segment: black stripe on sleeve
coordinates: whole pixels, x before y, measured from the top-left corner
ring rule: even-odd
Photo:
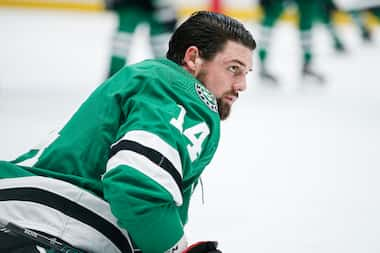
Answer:
[[[63,213],[68,216],[69,216],[90,226],[101,233],[111,241],[122,253],[132,253],[133,251],[127,238],[122,234],[120,230],[111,223],[102,217],[90,210],[62,196],[52,192],[41,189],[28,187],[19,188],[1,189],[0,192],[0,201],[8,201],[13,200],[24,201],[28,201],[44,205],[50,207]]]
[[[111,148],[110,157],[112,157],[120,151],[125,150],[129,150],[137,153],[144,156],[163,169],[169,173],[175,181],[182,195],[183,191],[182,180],[181,176],[175,167],[166,157],[156,150],[145,146],[137,142],[128,140],[122,140]]]

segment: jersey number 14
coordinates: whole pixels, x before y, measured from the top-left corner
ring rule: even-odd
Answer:
[[[188,150],[191,161],[193,161],[197,159],[201,152],[202,148],[202,144],[206,137],[209,135],[210,131],[206,123],[202,122],[186,129],[183,129],[184,120],[185,120],[186,111],[184,107],[180,105],[176,105],[181,109],[177,118],[172,118],[170,122],[174,127],[180,131],[180,133],[187,137],[187,138],[190,142],[191,143],[187,145],[187,150]]]

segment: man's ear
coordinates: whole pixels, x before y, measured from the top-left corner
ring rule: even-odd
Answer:
[[[195,46],[190,46],[186,51],[184,57],[184,66],[191,74],[196,75],[199,71],[200,67],[202,63],[202,59],[200,57],[200,53],[197,47]]]

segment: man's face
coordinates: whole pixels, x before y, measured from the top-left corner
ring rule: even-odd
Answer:
[[[222,120],[226,119],[230,113],[231,107],[239,95],[239,92],[246,89],[246,76],[249,71],[251,71],[252,65],[252,50],[236,42],[228,41],[224,49],[220,52],[210,61],[202,61],[200,68],[195,77],[202,82],[217,98],[219,114],[221,119]]]

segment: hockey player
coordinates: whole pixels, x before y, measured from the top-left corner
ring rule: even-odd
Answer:
[[[167,44],[170,36],[174,29],[177,22],[177,14],[173,4],[170,0],[107,0],[106,5],[108,9],[113,11],[117,14],[118,20],[118,28],[112,40],[112,56],[108,75],[111,76],[123,67],[127,62],[127,57],[130,52],[132,37],[138,25],[144,23],[149,24],[150,34],[150,44],[152,47],[152,51],[155,57],[163,57],[167,49]]]
[[[273,28],[281,15],[288,4],[293,2],[297,5],[299,16],[298,26],[300,33],[302,52],[303,56],[301,73],[303,78],[311,78],[320,83],[324,83],[325,81],[324,77],[312,68],[312,41],[311,32],[315,13],[314,13],[316,5],[315,6],[317,0],[296,0],[292,1],[284,0],[260,0],[260,4],[263,11],[263,16],[260,22],[261,28],[259,54],[260,65],[259,76],[263,81],[270,81],[267,83],[278,84],[278,79],[268,69],[267,62],[267,58],[269,46]]]
[[[216,242],[210,241],[199,242],[189,246],[183,229],[188,219],[189,201],[200,176],[213,157],[219,142],[220,122],[228,117],[232,105],[238,97],[240,92],[246,89],[246,76],[252,67],[252,51],[257,47],[251,34],[236,20],[222,14],[201,11],[193,14],[176,29],[170,40],[166,59],[154,59],[127,66],[102,84],[91,94],[67,123],[49,142],[21,156],[12,162],[0,161],[0,218],[21,227],[46,235],[55,238],[52,242],[61,242],[86,252],[201,253],[219,253]],[[0,229],[0,252],[35,252],[34,243],[7,233],[7,229]]]
[[[328,31],[331,36],[333,43],[334,49],[338,52],[346,52],[346,48],[342,40],[338,34],[336,27],[333,20],[334,13],[338,11],[338,7],[337,6],[333,1],[334,0],[321,0],[317,2],[318,6],[317,10],[319,11],[318,16],[321,22],[327,27]]]
[[[339,10],[344,12],[336,5],[334,1],[330,0],[322,0],[317,2],[320,8],[318,8],[319,12],[319,16],[322,22],[326,25],[331,36],[333,40],[335,50],[339,52],[345,52],[346,48],[343,43],[340,37],[339,37],[332,19],[334,12]],[[379,16],[379,8],[375,7],[369,7],[365,9],[349,10],[344,11],[348,14],[351,16],[353,23],[359,28],[360,35],[364,42],[372,42],[372,33],[367,21],[366,20],[366,16],[369,14],[373,15],[374,17]],[[378,12],[376,15],[376,10]]]
[[[374,7],[369,7],[365,9],[359,10],[353,10],[349,12],[355,25],[357,26],[360,32],[361,38],[362,38],[364,42],[372,42],[373,40],[373,33],[366,19],[367,19],[367,15],[371,15],[376,18],[380,20],[380,6],[372,6]]]

